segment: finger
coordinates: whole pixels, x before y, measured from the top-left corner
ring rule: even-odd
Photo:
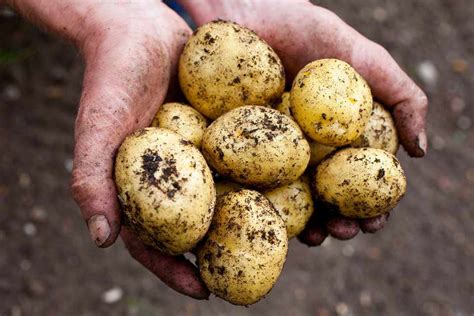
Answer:
[[[389,213],[384,214],[376,217],[365,219],[363,219],[359,220],[359,226],[361,230],[365,233],[374,233],[382,229],[387,221],[389,216]]]
[[[121,236],[131,256],[158,277],[162,281],[171,288],[178,292],[196,299],[208,299],[209,295],[209,291],[199,277],[198,269],[191,263],[182,256],[173,256],[164,254],[156,250],[147,247],[135,237],[135,236],[129,229],[124,227],[121,232]]]
[[[326,238],[328,234],[324,227],[321,225],[307,225],[303,231],[298,235],[298,240],[303,243],[310,247],[320,246],[324,241]]]
[[[326,225],[326,228],[329,234],[336,239],[345,240],[351,239],[357,235],[359,231],[359,225],[357,220],[344,217],[338,216],[329,220]]]
[[[164,98],[169,80],[169,67],[167,55],[156,47],[142,56],[137,51],[137,43],[124,41],[118,43],[116,38],[104,42],[90,54],[85,53],[86,69],[81,100],[75,127],[74,164],[71,187],[72,194],[80,208],[92,238],[98,247],[107,247],[115,241],[120,230],[120,214],[117,202],[117,193],[113,177],[113,167],[116,150],[127,135],[138,128],[147,126]]]
[[[363,38],[354,43],[353,52],[351,58],[352,64],[368,82],[375,97],[390,108],[392,111],[402,145],[410,156],[417,157],[421,157],[425,155],[427,150],[427,140],[425,128],[425,119],[428,107],[428,101],[426,96],[422,90],[408,76],[400,67],[387,51],[383,47]]]

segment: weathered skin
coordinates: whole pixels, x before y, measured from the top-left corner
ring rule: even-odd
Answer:
[[[177,15],[158,1],[133,2],[118,2],[87,0],[0,0],[0,2],[10,5],[31,22],[74,43],[82,53],[86,66],[83,88],[75,130],[76,140],[72,192],[89,227],[92,238],[100,248],[114,244],[121,227],[116,189],[112,179],[113,159],[120,144],[131,131],[148,125],[167,94],[172,94],[177,86],[176,75],[178,56],[191,31]],[[392,110],[402,144],[411,156],[420,157],[426,153],[427,144],[424,130],[427,100],[424,94],[393,60],[385,49],[363,37],[328,10],[315,6],[304,0],[247,0],[181,0],[182,5],[188,10],[199,25],[220,17],[238,22],[252,29],[273,47],[283,62],[289,82],[304,65],[313,60],[328,57],[339,58],[349,63],[368,81],[374,95]],[[174,260],[147,248],[128,233],[123,232],[122,237],[132,255],[165,282],[178,291],[196,298],[206,298],[209,294],[188,262],[181,258]]]

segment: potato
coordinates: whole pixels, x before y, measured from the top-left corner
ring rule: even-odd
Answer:
[[[290,104],[290,93],[288,92],[284,92],[281,97],[281,100],[275,105],[275,109],[286,115],[291,118],[294,119],[291,113]]]
[[[197,261],[202,279],[210,291],[217,296],[237,305],[250,305],[261,299],[271,290],[282,270],[286,258],[288,247],[288,239],[285,224],[272,205],[263,195],[255,191],[247,190],[241,190],[226,194],[218,199],[212,224],[204,242],[197,250]]]
[[[374,106],[370,118],[362,135],[351,144],[351,147],[359,148],[364,147],[368,147],[382,149],[395,155],[398,150],[399,144],[396,127],[393,119],[391,113],[378,103],[374,101]]]
[[[198,28],[185,46],[179,62],[179,79],[182,90],[191,105],[208,118],[214,119],[234,108],[249,104],[267,106],[280,97],[284,90],[285,82],[284,68],[279,58],[272,48],[261,39],[252,31],[233,22],[215,21]]]
[[[151,126],[154,127],[159,127],[168,129],[177,133],[187,140],[191,141],[196,146],[200,149],[203,134],[208,124],[207,119],[193,108],[187,105],[179,103],[167,103],[162,105],[156,114]]]
[[[243,188],[241,184],[231,181],[227,179],[221,179],[219,180],[215,180],[215,184],[216,194],[217,198],[218,198],[230,192],[238,190]]]
[[[192,249],[205,234],[211,222],[216,197],[213,179],[210,170],[198,149],[190,142],[174,132],[160,128],[148,128],[138,131],[127,137],[120,147],[116,158],[115,169],[115,180],[123,206],[126,220],[137,235],[144,243],[172,255],[182,254]]]
[[[297,122],[308,137],[317,142],[329,146],[337,147],[349,144],[362,134],[369,119],[372,108],[372,97],[370,89],[366,82],[348,63],[335,59],[324,59],[314,61],[305,66],[298,74],[293,83],[290,96],[291,112]]]
[[[403,169],[395,156],[381,149],[367,148],[347,148],[339,151],[319,164],[314,179],[314,185],[318,198],[325,202],[332,204],[342,215],[352,218],[371,218],[386,213],[395,207],[406,191],[406,181]]]
[[[307,167],[310,155],[308,143],[298,126],[294,121],[274,109],[258,106],[245,106],[234,109],[215,120],[206,130],[203,138],[202,149],[203,154],[210,165],[220,174],[242,184],[263,188],[275,187],[290,183],[299,178]]]
[[[310,147],[310,157],[309,166],[315,166],[321,161],[328,155],[337,148],[331,146],[327,146],[316,142],[308,138],[308,142]],[[279,111],[294,120],[294,119],[291,113],[290,104],[290,92],[284,92],[281,98],[281,101],[274,107]]]
[[[314,210],[314,207],[308,177],[304,176],[291,183],[274,189],[265,191],[263,193],[271,202],[285,223],[287,231],[288,239],[290,239],[298,235],[305,227]]]

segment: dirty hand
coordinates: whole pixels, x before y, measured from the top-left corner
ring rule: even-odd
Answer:
[[[217,19],[230,20],[246,26],[253,30],[270,44],[281,58],[286,69],[288,81],[292,80],[299,70],[308,63],[314,60],[324,58],[338,58],[351,64],[368,82],[375,98],[392,111],[402,145],[410,156],[421,157],[425,155],[427,148],[427,140],[425,130],[425,117],[427,110],[427,98],[423,92],[397,64],[387,51],[381,46],[364,37],[345,23],[333,13],[323,8],[313,5],[308,0],[251,0],[247,1],[233,0],[180,0],[181,3],[191,15],[198,25]],[[362,221],[317,213],[299,239],[310,245],[319,245],[328,233],[339,239],[348,239],[353,237],[361,230],[372,233],[383,227],[388,215]]]
[[[117,149],[127,134],[135,130],[149,125],[155,113],[166,97],[177,84],[175,74],[180,53],[191,31],[184,21],[160,1],[136,1],[118,2],[87,0],[80,1],[66,0],[43,1],[31,0],[8,0],[7,3],[34,23],[73,42],[81,50],[86,65],[81,99],[75,126],[75,145],[72,193],[81,210],[94,242],[100,247],[106,247],[114,243],[120,233],[131,255],[173,289],[198,299],[208,298],[209,293],[199,277],[196,267],[182,257],[172,257],[147,248],[125,227],[121,228],[120,214],[113,174],[114,157]]]

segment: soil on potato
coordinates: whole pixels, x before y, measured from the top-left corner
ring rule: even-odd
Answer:
[[[424,160],[409,159],[402,150],[399,155],[408,177],[408,193],[393,213],[386,228],[376,235],[359,234],[354,240],[344,242],[328,239],[322,247],[310,249],[292,240],[287,263],[280,280],[267,298],[248,308],[233,306],[213,297],[208,301],[196,301],[178,294],[169,289],[130,257],[120,241],[110,249],[100,250],[91,243],[78,209],[71,198],[68,187],[73,149],[73,126],[79,100],[83,67],[79,56],[72,48],[4,11],[0,15],[0,315],[288,315],[474,315],[474,129],[472,125],[474,117],[474,5],[472,0],[340,1],[317,1],[333,10],[362,33],[384,45],[431,97],[428,124],[431,150]]]

